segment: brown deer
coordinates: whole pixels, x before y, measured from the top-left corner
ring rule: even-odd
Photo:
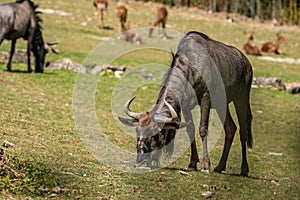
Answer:
[[[128,10],[126,5],[122,4],[118,4],[117,7],[117,16],[119,24],[119,32],[123,32],[126,31],[125,22],[126,24]]]
[[[161,8],[160,6],[157,12],[155,21],[150,25],[149,32],[149,37],[151,37],[153,32],[153,29],[160,24],[162,25],[163,31],[163,35],[166,36],[165,29],[168,13],[167,8],[165,6],[161,6]]]
[[[261,56],[262,55],[258,46],[255,45],[250,43],[251,40],[254,40],[253,34],[251,33],[245,33],[246,39],[247,39],[247,43],[243,46],[243,50],[246,54],[251,55]]]
[[[286,42],[286,41],[282,34],[281,33],[277,33],[277,41],[275,43],[269,42],[264,43],[262,46],[261,51],[271,53],[280,54],[278,50],[280,45],[281,44],[285,44]]]
[[[135,33],[130,31],[130,23],[128,23],[130,22],[126,23],[125,27],[125,31],[121,33],[123,34],[122,35],[121,39],[127,42],[129,42],[133,44],[134,43],[139,44],[137,45],[143,44],[143,40],[141,36],[139,35],[141,34]]]
[[[99,25],[100,27],[104,27],[104,14],[105,16],[106,22],[108,22],[108,1],[106,0],[94,0],[93,4],[96,8],[97,12],[97,17],[99,21]]]

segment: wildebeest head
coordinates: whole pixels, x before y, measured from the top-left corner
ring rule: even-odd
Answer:
[[[140,168],[150,168],[154,165],[159,165],[159,161],[163,146],[165,148],[167,156],[171,156],[174,147],[173,140],[175,136],[177,129],[185,127],[185,123],[181,122],[180,123],[180,119],[172,106],[168,102],[164,100],[164,105],[160,108],[154,108],[151,112],[136,113],[132,112],[129,107],[131,103],[135,98],[135,96],[125,103],[124,108],[126,114],[132,118],[128,119],[120,117],[119,116],[119,120],[124,124],[128,126],[135,126],[136,128],[137,146],[136,144],[137,151],[137,155],[135,167]]]
[[[38,72],[43,73],[44,69],[44,67],[46,67],[50,64],[47,62],[45,62],[46,56],[48,52],[50,52],[58,54],[58,51],[57,51],[50,46],[55,45],[59,43],[59,41],[53,42],[45,42],[45,44],[43,40],[42,40],[39,42],[33,43],[32,51],[35,57],[35,72]]]

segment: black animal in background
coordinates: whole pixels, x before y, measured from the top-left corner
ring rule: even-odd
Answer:
[[[36,10],[38,6],[34,4],[31,0],[18,0],[13,3],[8,3],[0,5],[0,46],[4,39],[12,40],[9,60],[7,66],[7,70],[11,71],[12,58],[15,51],[15,46],[17,39],[22,38],[28,41],[27,50],[27,56],[28,72],[32,72],[31,66],[30,55],[31,51],[35,58],[35,72],[43,73],[44,69],[46,52],[48,52],[47,45],[43,40],[41,23],[40,12]],[[54,43],[52,44],[58,44]]]

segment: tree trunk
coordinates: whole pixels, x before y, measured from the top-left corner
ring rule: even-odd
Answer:
[[[293,7],[294,3],[293,0],[290,0],[289,3],[289,21],[292,25],[293,23],[294,25],[293,18],[294,20],[293,15],[294,17],[293,10],[294,12]]]
[[[261,10],[261,5],[260,0],[256,0],[256,15],[259,19],[260,21],[261,19],[261,13],[260,8]]]
[[[294,18],[293,22],[294,20],[294,24],[292,25],[298,24],[298,18],[297,5],[297,0],[294,0],[294,7],[293,5],[294,9],[294,13],[293,11],[294,15],[293,19]]]

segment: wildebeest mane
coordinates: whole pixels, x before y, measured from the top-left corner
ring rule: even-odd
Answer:
[[[190,31],[190,32],[186,34],[188,36],[192,34],[196,34],[201,36],[203,38],[207,40],[211,39],[209,38],[210,37],[205,34],[200,32],[194,31]]]
[[[40,16],[41,13],[42,15],[42,12],[37,10],[39,6],[38,4],[33,4],[35,3],[30,0],[18,0],[15,2],[19,3],[23,3],[25,1],[29,2],[30,6],[31,6],[35,13],[35,17],[37,24],[38,28],[41,29],[42,29],[42,28],[41,24],[43,20],[42,19]]]

